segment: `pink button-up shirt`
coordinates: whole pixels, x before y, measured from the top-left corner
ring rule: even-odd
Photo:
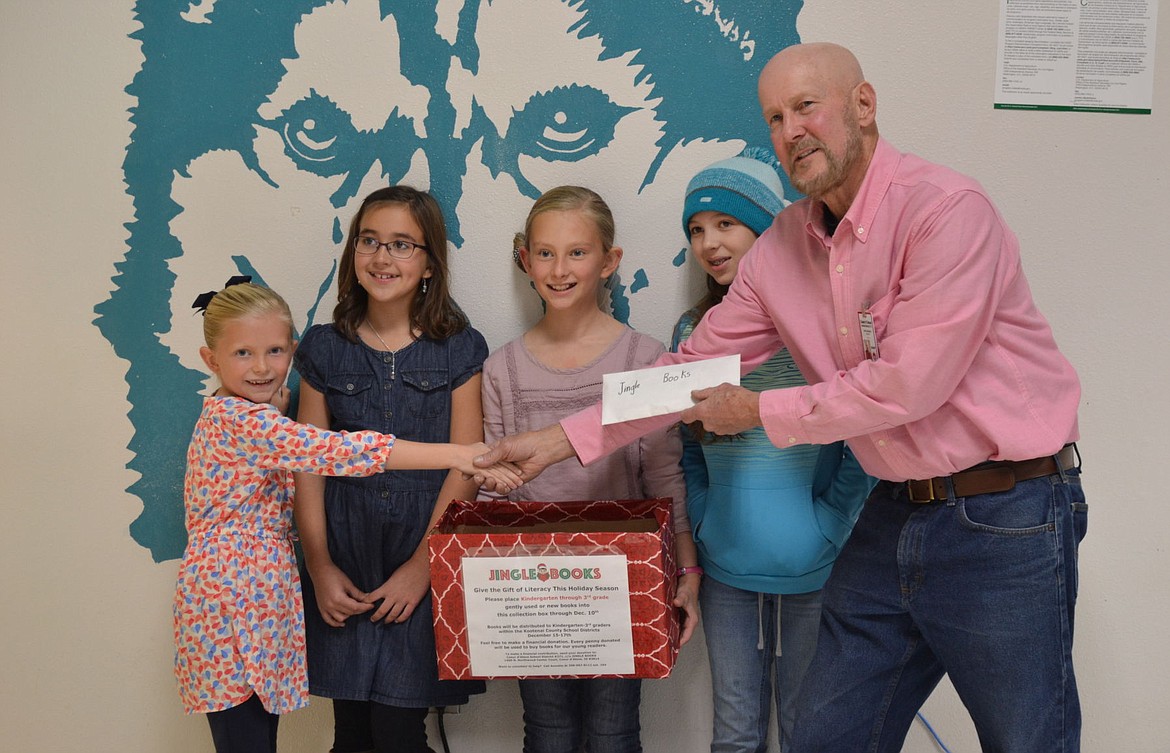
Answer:
[[[740,353],[745,374],[786,345],[811,385],[762,392],[760,414],[769,439],[778,446],[846,440],[867,473],[891,481],[947,475],[987,460],[1020,460],[1052,454],[1077,437],[1078,378],[1057,348],[1048,324],[1036,308],[1021,267],[1018,242],[980,186],[971,179],[893,148],[880,139],[859,192],[832,237],[826,233],[823,203],[805,199],[782,211],[740,263],[739,272],[724,301],[710,311],[678,353],[661,356],[658,365]],[[601,427],[599,406],[565,418],[561,423],[580,460],[586,464],[676,415]],[[862,311],[872,315],[879,351],[877,359],[866,358],[859,326]]]

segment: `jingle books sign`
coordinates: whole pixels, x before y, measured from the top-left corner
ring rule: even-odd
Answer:
[[[550,674],[594,675],[599,674],[631,674],[634,670],[632,633],[626,556],[614,555],[531,557],[463,557],[462,566],[471,674],[478,676]]]

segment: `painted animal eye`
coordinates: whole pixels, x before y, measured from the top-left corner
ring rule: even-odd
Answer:
[[[547,162],[567,162],[578,161],[598,153],[612,142],[617,124],[628,114],[636,109],[615,104],[607,94],[594,87],[575,84],[533,94],[513,115],[502,138],[495,130],[484,135],[483,146],[485,162],[495,175],[502,172],[512,175],[521,193],[535,199],[542,191],[524,175],[519,166],[519,156],[534,157]]]
[[[573,84],[533,95],[513,117],[508,129],[506,141],[517,152],[549,161],[577,161],[596,154],[612,142],[617,122],[634,109],[617,105],[605,93],[593,87]]]
[[[329,99],[310,90],[310,94],[283,111],[280,117],[268,125],[279,132],[284,140],[285,152],[300,169],[324,176],[334,176],[349,171],[358,141],[358,134],[349,116]]]
[[[285,153],[299,169],[321,176],[346,175],[346,179],[329,198],[334,207],[341,207],[359,192],[362,180],[376,160],[380,162],[383,176],[388,184],[396,183],[408,170],[412,156],[421,146],[421,139],[414,133],[412,122],[395,107],[380,128],[372,130],[359,130],[353,124],[350,114],[336,105],[333,101],[310,90],[309,94],[284,110],[278,118],[261,124],[280,133],[283,140]]]

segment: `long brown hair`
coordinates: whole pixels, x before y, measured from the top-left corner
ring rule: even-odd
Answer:
[[[706,282],[706,292],[692,308],[687,311],[685,315],[693,321],[692,329],[708,311],[723,300],[729,290],[730,286],[719,283],[711,274],[705,274]],[[699,420],[686,425],[692,436],[698,442],[706,443],[741,438],[741,434],[724,437],[707,432]]]
[[[410,327],[433,339],[444,339],[460,332],[468,326],[468,319],[450,295],[446,225],[440,207],[430,194],[406,185],[397,185],[379,189],[366,196],[349,226],[338,272],[338,301],[333,313],[333,324],[348,340],[359,341],[357,330],[367,316],[368,294],[358,283],[355,272],[354,243],[366,212],[383,205],[394,204],[405,206],[422,232],[431,276],[427,281],[427,292],[417,289],[410,305]]]
[[[723,300],[729,289],[729,285],[724,285],[716,281],[709,273],[706,277],[706,292],[692,308],[687,311],[687,315],[693,318],[695,324],[712,308]]]
[[[706,291],[702,298],[683,315],[691,319],[693,329],[708,311],[723,300],[729,289],[729,285],[724,285],[718,282],[710,275],[706,273]],[[700,420],[685,424],[693,439],[702,443],[707,443],[724,440],[732,440],[743,435],[724,437],[707,432]],[[680,338],[683,331],[681,321],[677,330]]]

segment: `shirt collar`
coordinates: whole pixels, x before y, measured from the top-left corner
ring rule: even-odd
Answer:
[[[879,138],[859,191],[849,209],[839,223],[836,233],[851,232],[859,242],[865,243],[873,233],[872,223],[891,184],[902,156],[886,139]],[[807,206],[806,230],[824,242],[829,240],[823,218],[824,206],[821,201],[810,201]]]

